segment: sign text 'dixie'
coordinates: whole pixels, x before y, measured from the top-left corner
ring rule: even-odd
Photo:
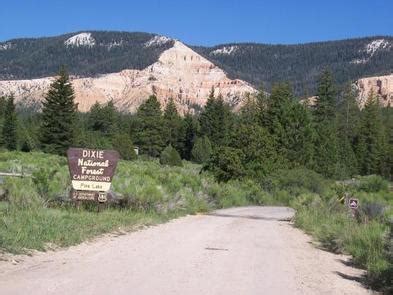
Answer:
[[[109,191],[111,183],[116,167],[120,155],[116,151],[110,150],[96,150],[77,148],[70,148],[67,152],[70,174],[73,188],[76,190],[93,191]]]

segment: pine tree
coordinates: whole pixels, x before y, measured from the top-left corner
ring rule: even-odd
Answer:
[[[118,151],[122,159],[127,160],[131,160],[136,159],[137,156],[134,149],[134,146],[131,140],[129,135],[123,133],[121,134],[115,134],[112,138],[112,145],[114,150]]]
[[[333,77],[330,71],[325,70],[322,74],[318,81],[317,98],[315,107],[314,116],[317,122],[328,122],[335,118],[336,108],[336,103],[337,93],[336,88],[334,84]]]
[[[52,83],[43,103],[42,116],[42,123],[40,133],[41,135],[40,140],[43,151],[56,154],[63,155],[65,154],[67,149],[73,144],[74,136],[74,121],[76,109],[76,106],[74,102],[74,92],[67,73],[64,68],[61,68],[58,78]]]
[[[245,175],[245,171],[243,166],[242,161],[244,155],[240,149],[229,147],[218,147],[214,152],[210,160],[203,168],[212,172],[216,179],[220,182],[224,182],[228,181],[232,179],[237,179],[241,178]]]
[[[182,157],[187,160],[191,160],[191,152],[193,148],[196,139],[200,131],[200,127],[199,122],[196,118],[189,113],[185,114],[184,123],[185,129],[183,143]]]
[[[230,147],[240,151],[242,155],[241,159],[243,168],[244,168],[247,175],[258,178],[266,176],[267,174],[276,169],[282,167],[284,161],[280,155],[278,154],[274,139],[267,129],[255,124],[239,124],[234,127],[231,136]]]
[[[385,164],[383,168],[382,175],[383,175],[387,178],[393,181],[393,110],[392,106],[387,108],[383,108],[382,110],[383,120],[383,126],[385,126],[385,137],[386,141],[385,158]]]
[[[157,96],[152,95],[138,108],[136,118],[136,126],[134,138],[135,138],[135,144],[138,146],[141,153],[146,154],[153,157],[158,157],[165,146],[164,133],[164,129],[162,113],[160,104],[156,97]]]
[[[193,148],[191,153],[192,155],[191,159],[195,162],[200,164],[208,162],[211,156],[212,152],[212,146],[207,136],[203,136],[205,137],[197,138],[196,140]]]
[[[104,106],[102,106],[97,102],[91,107],[88,116],[88,128],[93,131],[97,131],[105,135],[110,135],[115,133],[118,129],[116,125],[117,121],[117,111],[112,100],[111,100]]]
[[[201,134],[208,136],[213,145],[218,146],[224,146],[228,144],[229,138],[230,129],[232,124],[232,114],[229,105],[225,103],[221,95],[216,98],[215,99],[213,90],[212,90],[205,107],[199,118],[201,129]]]
[[[183,164],[180,155],[175,148],[174,148],[170,145],[169,145],[161,152],[160,159],[160,164],[164,165],[175,166],[183,166]]]
[[[358,141],[356,147],[356,152],[359,162],[359,167],[360,173],[364,175],[375,174],[381,174],[385,163],[385,158],[387,149],[387,145],[384,128],[382,121],[380,108],[377,97],[371,92],[365,105],[361,113],[361,120]]]
[[[178,112],[175,104],[172,98],[170,98],[164,112],[164,123],[166,136],[166,144],[171,145],[177,150],[182,151],[184,147],[184,139],[185,127],[183,121]]]
[[[287,164],[291,167],[300,165],[310,167],[312,164],[314,150],[313,145],[315,134],[312,124],[311,116],[307,108],[295,101],[289,84],[285,83],[281,83],[273,86],[271,95],[265,99],[266,109],[261,112],[262,124],[269,132],[272,135],[277,151],[282,158],[287,160]]]
[[[14,98],[12,94],[6,101],[4,113],[4,122],[2,132],[2,141],[5,147],[10,150],[16,150],[17,148],[17,118],[15,110]]]
[[[333,82],[333,78],[329,71],[325,71],[321,76],[319,81],[317,94],[318,98],[314,110],[313,115],[315,124],[316,134],[317,134],[315,142],[315,171],[324,175],[332,178],[337,176],[339,162],[337,129],[336,112],[336,90]]]
[[[338,107],[337,125],[338,131],[338,142],[339,174],[339,178],[347,178],[358,174],[358,165],[354,149],[354,145],[357,137],[359,127],[360,111],[356,99],[357,95],[351,84],[347,84],[344,89],[341,101]]]

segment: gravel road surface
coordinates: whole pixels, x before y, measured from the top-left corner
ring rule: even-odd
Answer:
[[[350,266],[349,260],[347,256],[333,254],[319,249],[311,243],[311,238],[284,220],[290,220],[294,213],[292,209],[283,207],[243,207],[215,211],[208,215],[197,215],[180,218],[167,223],[118,236],[108,235],[77,246],[52,252],[38,253],[32,256],[17,256],[8,261],[0,261],[0,295],[15,294],[95,294],[163,294],[227,294],[372,294],[358,282],[364,272]]]

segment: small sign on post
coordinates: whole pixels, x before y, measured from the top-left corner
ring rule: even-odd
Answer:
[[[348,204],[349,208],[354,209],[358,209],[359,204],[359,200],[355,198],[350,198]]]
[[[68,162],[72,185],[71,197],[73,200],[80,201],[84,200],[95,201],[102,203],[107,201],[107,193],[110,189],[112,180],[117,164],[119,157],[118,151],[108,150],[98,150],[78,148],[70,148],[67,152]]]

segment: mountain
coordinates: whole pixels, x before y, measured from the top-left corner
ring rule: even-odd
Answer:
[[[154,34],[142,33],[112,32],[92,32],[81,32],[68,34],[55,37],[22,39],[9,40],[0,44],[0,80],[11,79],[28,79],[45,77],[55,75],[61,65],[66,65],[71,73],[78,76],[92,76],[105,73],[118,72],[124,69],[136,69],[141,70],[156,62],[162,52],[172,47],[174,42],[172,39]]]
[[[249,43],[219,45],[212,47],[189,46],[177,40],[155,34],[143,33],[88,31],[46,38],[24,39],[15,39],[0,43],[0,95],[13,92],[19,101],[36,101],[42,99],[51,81],[61,65],[66,65],[72,77],[80,110],[86,110],[96,101],[105,102],[112,98],[118,107],[132,111],[150,94],[156,94],[164,106],[169,97],[173,97],[182,113],[192,109],[197,110],[204,105],[211,87],[215,87],[216,94],[222,94],[225,100],[234,106],[238,106],[245,95],[252,92],[262,84],[268,92],[273,82],[288,81],[292,84],[297,95],[307,97],[315,94],[315,87],[318,76],[323,69],[328,68],[332,71],[339,86],[349,81],[356,82],[360,91],[360,102],[368,95],[368,90],[372,88],[389,102],[392,94],[390,77],[378,91],[379,79],[361,80],[366,77],[379,77],[393,73],[393,37],[385,36],[293,45],[274,45]]]
[[[213,86],[217,95],[222,95],[224,100],[236,108],[241,105],[241,100],[246,94],[255,92],[254,88],[244,81],[228,78],[225,72],[203,57],[182,43],[165,37],[156,35],[145,41],[143,45],[149,51],[152,46],[162,49],[165,44],[171,44],[171,47],[162,50],[156,61],[142,69],[129,69],[114,73],[96,75],[92,77],[84,77],[72,76],[72,82],[76,96],[79,111],[88,111],[95,102],[104,103],[111,99],[119,109],[134,112],[139,105],[150,95],[155,94],[164,107],[169,98],[173,98],[180,112],[197,111],[204,105]],[[0,81],[0,95],[13,93],[18,102],[33,103],[42,99],[47,91],[54,77],[43,77],[45,78],[18,80],[6,80]],[[89,33],[80,33],[65,40],[63,46],[79,49],[89,50],[97,46],[97,40]]]
[[[250,83],[255,87],[259,87],[263,83],[268,91],[272,83],[280,81],[290,81],[298,95],[313,94],[315,87],[315,81],[321,71],[326,68],[330,68],[339,84],[357,80],[363,77],[384,75],[393,73],[393,36],[377,36],[373,37],[292,45],[275,45],[252,43],[225,44],[212,47],[190,46],[190,48],[227,72],[231,79],[241,79]],[[119,72],[125,69],[136,69],[141,70],[156,62],[162,52],[172,47],[174,43],[172,39],[154,34],[144,33],[91,31],[66,34],[60,36],[43,38],[17,39],[7,41],[0,43],[0,80],[11,79],[28,79],[52,76],[56,73],[60,65],[66,64],[72,74],[78,76],[89,77],[100,74]]]
[[[194,47],[194,50],[201,54],[226,71],[233,78],[243,79],[256,86],[264,85],[269,91],[272,83],[282,81],[290,81],[297,95],[305,96],[314,94],[317,79],[320,73],[326,68],[332,71],[337,82],[340,86],[349,81],[354,81],[364,77],[391,74],[393,70],[393,37],[389,36],[363,38],[293,45],[273,45],[249,43],[245,44],[227,44],[210,47]]]

